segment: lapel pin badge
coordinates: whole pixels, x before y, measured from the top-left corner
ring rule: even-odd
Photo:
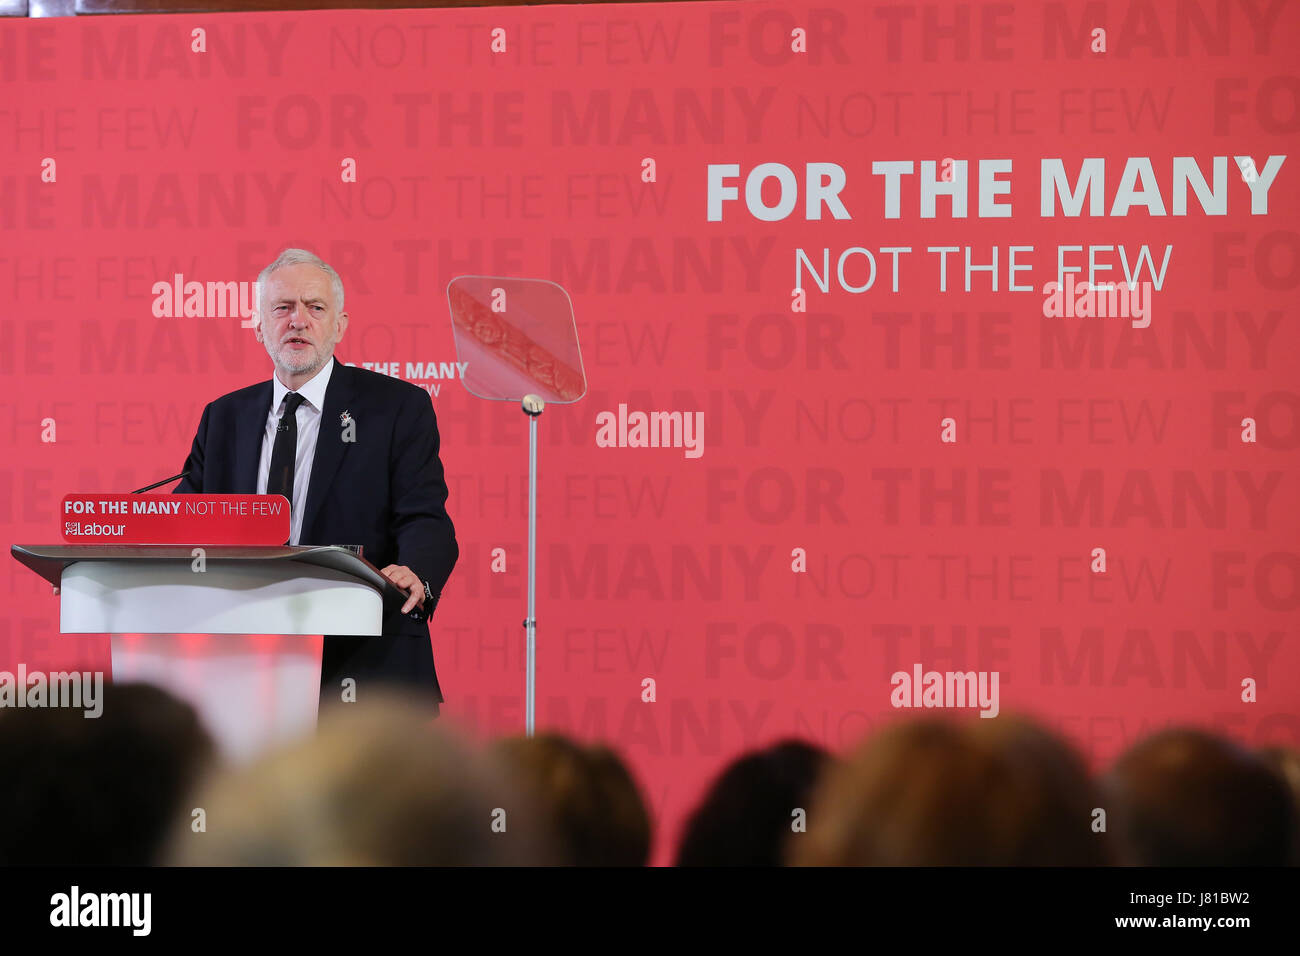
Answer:
[[[354,421],[348,410],[344,410],[340,417],[340,422],[342,426],[346,427],[354,422]]]

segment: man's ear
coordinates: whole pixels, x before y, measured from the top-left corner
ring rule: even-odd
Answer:
[[[338,324],[338,328],[335,339],[335,346],[341,341],[348,327],[349,321],[349,315],[345,311],[339,314]]]
[[[254,310],[251,316],[252,327],[254,330],[256,340],[260,343],[264,341],[263,336],[260,310]]]

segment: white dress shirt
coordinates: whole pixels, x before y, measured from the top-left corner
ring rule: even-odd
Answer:
[[[324,367],[308,382],[296,390],[305,399],[296,411],[297,439],[294,472],[293,494],[291,504],[291,529],[290,544],[299,545],[305,507],[327,387],[334,365],[332,356]],[[278,379],[278,372],[273,378],[273,393],[271,407],[268,413],[258,470],[257,494],[266,494],[270,465],[276,432],[286,396],[290,390]]]

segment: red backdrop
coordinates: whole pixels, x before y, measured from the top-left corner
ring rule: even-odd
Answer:
[[[434,394],[461,555],[431,629],[449,715],[490,736],[522,729],[527,430],[517,406],[475,400],[454,378],[424,377],[455,354],[444,288],[460,274],[542,277],[563,285],[574,303],[590,394],[541,418],[538,725],[615,742],[632,763],[661,824],[659,860],[712,773],[743,749],[791,734],[841,749],[892,718],[889,674],[913,667],[999,671],[1002,711],[1027,711],[1063,730],[1096,762],[1169,722],[1208,724],[1251,744],[1300,743],[1297,288],[1300,264],[1294,158],[1275,169],[1263,212],[1233,157],[1289,156],[1300,132],[1296,5],[1201,1],[1181,3],[694,4],[111,18],[0,23],[0,368],[4,376],[0,519],[9,542],[58,541],[57,504],[67,491],[128,490],[180,470],[205,401],[270,376],[270,360],[237,318],[154,316],[155,281],[248,281],[286,245],[314,249],[342,273],[352,325],[337,354],[346,363],[387,363]],[[1147,329],[1119,319],[1044,318],[1042,290],[1064,245],[1067,264],[1134,262],[1144,243],[1164,270]],[[59,636],[57,601],[32,573],[8,561],[0,626],[0,668],[108,668],[107,637]],[[704,413],[704,449],[598,447],[596,415],[627,408]],[[1060,157],[1072,182],[1088,157],[1105,159],[1102,215],[1040,214],[1040,161]],[[967,160],[968,215],[921,215],[920,163]],[[799,190],[788,218],[760,220],[745,205],[745,177],[762,162],[789,166]],[[1209,181],[1215,156],[1228,156],[1224,214],[1208,216],[1193,192],[1177,215],[1173,158],[1192,157]],[[805,215],[805,164],[841,166],[846,219]],[[1112,207],[1129,157],[1148,157],[1163,206]],[[1008,216],[980,216],[979,159],[1010,159]],[[834,278],[839,254],[857,246],[877,254],[876,284],[852,293]],[[738,198],[708,217],[709,165],[738,164]],[[791,311],[798,249],[819,269],[829,249],[829,292],[802,271],[808,311]],[[913,162],[893,219],[873,162]],[[847,258],[844,286],[866,282],[865,255]],[[768,179],[756,197],[775,207],[779,183]],[[1090,572],[1092,549],[1106,549],[1107,572]],[[888,247],[904,247],[894,291]],[[932,247],[951,247],[945,284]],[[1257,442],[1242,442],[1242,418],[1257,420]],[[490,571],[492,549],[505,548],[506,573]],[[941,442],[941,419],[953,418],[957,441]],[[643,679],[657,681],[655,703],[642,702]]]

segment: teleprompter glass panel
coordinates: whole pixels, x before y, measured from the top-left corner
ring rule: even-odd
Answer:
[[[548,403],[574,403],[585,395],[586,384],[571,301],[563,287],[547,280],[463,275],[450,281],[447,292],[458,358],[466,366],[461,380],[470,393],[485,399],[521,401],[528,394],[537,394]]]

